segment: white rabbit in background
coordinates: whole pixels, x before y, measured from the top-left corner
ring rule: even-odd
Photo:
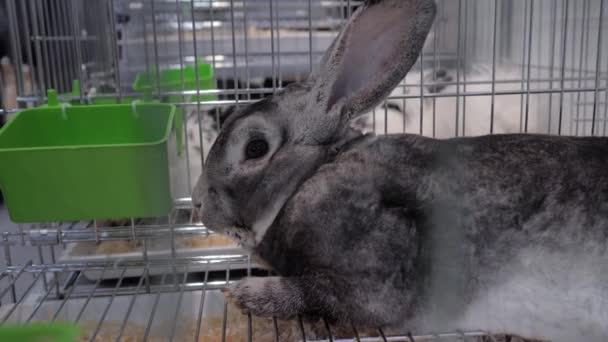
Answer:
[[[201,111],[200,118],[195,107],[186,107],[184,110],[185,121],[184,150],[180,157],[178,156],[175,144],[175,133],[172,134],[169,146],[169,162],[170,166],[172,194],[173,198],[178,198],[189,197],[190,193],[202,171],[203,162],[202,157],[206,157],[219,132],[218,117],[221,123],[223,120],[220,116],[226,116],[235,108],[231,106],[226,108],[217,108]],[[201,144],[201,134],[203,139]]]
[[[471,93],[492,93],[492,81],[491,71],[484,71],[466,74],[462,72],[458,75],[455,69],[438,68],[434,72],[431,68],[423,70],[424,89],[421,109],[420,89],[421,79],[419,70],[408,75],[383,104],[354,122],[352,126],[366,132],[373,132],[377,134],[410,133],[439,138],[448,138],[458,136],[476,136],[490,133],[492,95],[476,96],[461,96],[457,98],[457,76],[460,77],[460,94]],[[525,117],[525,95],[494,95],[494,108],[493,133],[517,133],[526,131],[524,123]],[[521,92],[521,73],[507,68],[497,68],[495,78],[495,92]],[[528,122],[527,133],[541,133],[539,104],[535,96],[530,96],[528,102]],[[445,97],[426,97],[434,94],[452,94]],[[414,97],[403,100],[403,96]],[[500,83],[505,80],[512,81],[507,83]],[[422,131],[419,127],[422,119]]]

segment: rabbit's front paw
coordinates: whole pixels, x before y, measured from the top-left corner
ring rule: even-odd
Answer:
[[[295,317],[302,306],[299,293],[290,290],[290,286],[286,286],[283,278],[277,277],[259,278],[247,278],[230,285],[228,289],[223,290],[224,294],[228,300],[245,313],[250,313],[256,316],[269,317],[273,316],[280,319],[290,319]]]

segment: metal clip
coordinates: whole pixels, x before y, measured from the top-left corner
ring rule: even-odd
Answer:
[[[55,245],[59,243],[59,237],[57,229],[35,229],[37,230],[32,230],[28,231],[30,243],[33,245]]]

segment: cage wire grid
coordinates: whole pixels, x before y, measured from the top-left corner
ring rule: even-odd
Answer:
[[[0,275],[1,322],[59,319],[64,306],[80,300],[74,321],[79,321],[91,301],[103,300],[90,337],[93,341],[119,300],[127,304],[116,341],[120,338],[140,296],[152,297],[143,337],[149,337],[162,297],[178,295],[173,307],[176,314],[184,304],[183,295],[200,294],[199,306],[192,311],[197,318],[195,341],[206,328],[201,325],[206,293],[260,269],[243,250],[223,255],[183,256],[175,239],[212,235],[191,212],[191,192],[215,133],[221,128],[221,115],[228,107],[244,105],[281,89],[286,84],[305,79],[350,14],[362,1],[204,0],[57,0],[6,0],[18,100],[22,108],[43,104],[49,87],[64,93],[72,91],[73,80],[79,80],[78,95],[66,95],[63,99],[88,103],[97,98],[116,98],[119,103],[137,94],[131,86],[138,72],[157,81],[153,95],[157,100],[180,99],[172,102],[187,114],[185,158],[173,160],[172,179],[179,179],[172,213],[166,218],[32,224],[3,227],[2,243],[7,267]],[[608,116],[608,38],[605,0],[437,0],[439,11],[423,52],[413,69],[386,101],[370,113],[371,130],[379,134],[398,132],[417,133],[439,138],[509,132],[523,132],[574,135],[606,135]],[[60,259],[69,246],[79,243],[125,241],[141,241],[138,257],[130,260],[113,259],[64,263]],[[194,66],[197,89],[186,89],[185,73],[181,71],[179,90],[165,91],[159,82],[162,69],[183,68],[187,65]],[[359,337],[355,329],[351,337],[356,340],[395,341],[475,337],[484,332],[468,332],[421,336],[386,336],[381,330],[373,337]],[[198,66],[209,62],[215,73],[216,88],[201,90]],[[220,305],[221,341],[227,340],[228,305]],[[149,246],[156,240],[170,241],[166,253],[159,256]],[[249,341],[254,337],[250,315],[243,328]],[[58,303],[47,317],[40,317],[47,303]],[[302,340],[307,340],[302,321],[294,322]],[[27,260],[15,260],[13,255],[18,250],[27,250]],[[270,326],[275,341],[280,339],[276,319]],[[84,282],[86,272],[100,275],[96,280]],[[167,339],[174,340],[179,329],[174,324]],[[16,109],[2,109],[2,115],[11,116]],[[217,99],[201,101],[201,95],[214,95]],[[332,341],[331,325],[322,325]],[[101,279],[108,273],[115,274],[110,282]],[[396,107],[400,119],[390,121]]]

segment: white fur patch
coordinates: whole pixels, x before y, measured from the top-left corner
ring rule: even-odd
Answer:
[[[577,255],[570,253],[550,253],[539,250],[528,250],[498,275],[499,285],[489,289],[475,300],[468,308],[463,318],[456,324],[458,328],[466,330],[481,329],[492,332],[505,332],[533,338],[543,338],[555,342],[578,341],[593,342],[608,341],[608,255],[603,252],[601,258],[596,255]]]
[[[239,245],[250,249],[256,246],[255,237],[254,233],[248,230],[240,228],[232,227],[225,229],[223,233],[237,241]]]
[[[272,203],[268,205],[264,212],[259,215],[256,220],[252,226],[252,229],[255,235],[254,240],[256,245],[260,243],[263,239],[267,231],[275,220],[278,214],[287,200],[288,195],[283,193],[278,195]]]

